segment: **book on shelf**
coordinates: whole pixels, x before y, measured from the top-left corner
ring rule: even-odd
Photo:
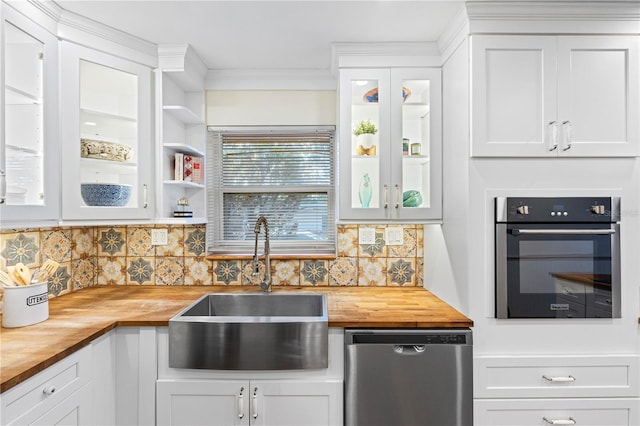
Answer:
[[[174,158],[174,180],[179,181],[183,181],[184,179],[184,154],[182,153],[175,153]]]
[[[180,217],[184,218],[188,218],[193,217],[193,212],[191,211],[174,211],[173,213],[173,217],[175,217],[180,218]]]
[[[183,180],[186,181],[201,184],[203,183],[203,159],[204,158],[185,154],[184,156],[183,173]]]

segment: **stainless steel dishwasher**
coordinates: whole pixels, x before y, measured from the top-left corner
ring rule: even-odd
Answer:
[[[470,329],[345,329],[345,426],[363,425],[398,426],[469,426],[473,424],[472,392],[472,334]]]

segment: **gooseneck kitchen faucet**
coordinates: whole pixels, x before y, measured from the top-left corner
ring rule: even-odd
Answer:
[[[271,291],[270,254],[269,241],[268,222],[265,216],[259,216],[255,224],[254,233],[255,231],[255,246],[253,259],[254,267],[253,275],[255,276],[259,275],[258,237],[260,233],[261,225],[264,225],[265,236],[264,249],[265,272],[264,279],[260,282],[260,286],[263,292],[267,293]]]

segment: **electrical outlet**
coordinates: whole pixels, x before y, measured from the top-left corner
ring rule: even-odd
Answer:
[[[385,228],[385,245],[403,245],[403,226],[393,226]]]
[[[168,243],[168,230],[165,228],[160,228],[158,229],[152,229],[151,232],[151,241],[152,245],[167,245]]]
[[[358,241],[360,245],[370,245],[375,244],[375,229],[373,228],[359,228],[358,233]]]

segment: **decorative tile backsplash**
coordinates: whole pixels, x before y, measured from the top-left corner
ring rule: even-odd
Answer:
[[[26,229],[0,232],[0,261],[3,268],[21,262],[31,268],[39,267],[46,259],[53,259],[62,265],[49,281],[49,297],[55,297],[83,288],[96,285],[256,285],[261,278],[253,276],[253,266],[250,259],[240,260],[228,259],[212,260],[206,258],[205,225],[124,225],[111,227],[95,226]],[[271,261],[272,285],[277,286],[423,286],[423,259],[424,233],[421,225],[403,225],[403,245],[384,245],[385,225],[339,225],[337,229],[338,251],[336,259],[275,259]],[[168,245],[151,245],[151,231],[154,227],[168,229]],[[361,245],[358,241],[358,231],[360,227],[375,228],[375,244]],[[261,274],[265,270],[262,263]]]

